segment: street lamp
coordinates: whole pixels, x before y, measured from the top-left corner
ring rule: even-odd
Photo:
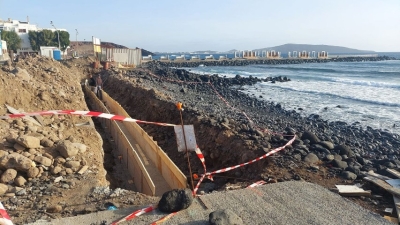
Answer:
[[[59,32],[53,23],[53,21],[50,21],[50,23],[54,28],[57,32],[58,38],[58,42],[59,50],[61,50],[60,45]]]

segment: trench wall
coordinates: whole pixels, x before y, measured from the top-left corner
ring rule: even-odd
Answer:
[[[186,177],[172,161],[164,151],[158,146],[157,142],[153,140],[153,137],[149,136],[137,123],[127,122],[123,122],[125,126],[128,130],[130,135],[137,141],[140,147],[154,164],[156,165],[158,170],[162,175],[172,189],[182,188],[186,188],[187,181]],[[130,117],[123,107],[117,102],[113,99],[105,92],[103,90],[103,100],[110,108],[112,114],[116,114],[127,117]]]
[[[102,126],[107,133],[111,135],[115,142],[118,155],[121,155],[121,161],[127,170],[128,172],[126,179],[133,180],[137,191],[149,195],[154,196],[156,188],[139,157],[138,154],[134,148],[129,142],[126,136],[118,126],[118,122],[107,119],[102,118],[98,118]],[[89,88],[85,86],[84,89],[85,94],[88,96],[90,105],[91,105],[93,110],[106,113],[111,113]]]

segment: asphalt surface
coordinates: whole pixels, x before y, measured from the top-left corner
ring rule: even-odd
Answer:
[[[310,183],[297,181],[292,181],[273,184],[269,184],[255,188],[238,190],[234,191],[214,193],[202,196],[203,202],[209,207],[207,210],[197,198],[188,209],[179,212],[162,224],[178,224],[199,225],[208,224],[209,214],[218,209],[230,209],[242,218],[244,224],[263,224],[308,225],[312,224],[335,225],[343,225],[347,224],[352,225],[361,225],[394,224],[387,221],[379,215],[369,211],[354,203],[318,185]],[[137,209],[146,207],[146,206],[134,208],[108,211],[49,221],[51,222],[38,221],[32,225],[88,224],[100,224],[105,221],[109,224],[114,221],[127,215]],[[120,224],[150,224],[166,215],[156,210],[129,221]]]

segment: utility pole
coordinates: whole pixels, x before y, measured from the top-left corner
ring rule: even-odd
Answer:
[[[77,38],[78,34],[79,34],[77,29],[75,29],[76,31],[76,41],[77,43]]]
[[[59,32],[53,23],[53,21],[50,21],[50,23],[54,28],[57,32],[58,38],[58,46],[59,50],[61,50],[60,45]]]

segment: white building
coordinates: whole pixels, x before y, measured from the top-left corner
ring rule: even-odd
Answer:
[[[17,52],[17,54],[32,52],[34,52],[32,49],[30,44],[28,32],[31,31],[39,31],[43,30],[42,28],[38,28],[36,24],[30,24],[28,18],[27,22],[23,22],[18,20],[13,20],[9,18],[8,20],[1,20],[0,18],[0,30],[10,31],[14,31],[18,34],[21,39],[21,47]],[[48,30],[56,31],[54,28],[44,28]],[[58,29],[56,30],[63,31],[68,31],[65,29]]]

